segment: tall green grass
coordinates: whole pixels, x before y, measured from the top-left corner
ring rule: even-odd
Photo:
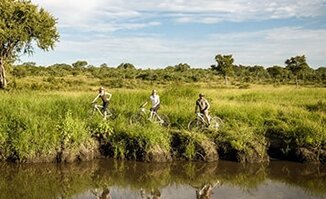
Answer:
[[[107,91],[113,94],[109,107],[115,110],[118,115],[117,120],[103,122],[100,116],[90,118],[88,112],[91,108],[91,103],[98,91],[72,92],[35,92],[31,91],[23,92],[0,92],[0,159],[10,158],[22,161],[50,154],[54,155],[63,148],[67,148],[78,151],[80,147],[93,145],[92,137],[101,136],[111,143],[112,155],[118,158],[133,157],[137,158],[147,151],[153,150],[158,147],[165,151],[171,150],[171,135],[168,129],[153,124],[139,125],[129,125],[129,117],[138,111],[139,107],[144,101],[148,101],[151,90],[135,89],[115,89]],[[326,108],[326,90],[322,88],[311,89],[307,88],[295,89],[288,87],[260,87],[249,89],[201,89],[197,87],[179,85],[178,87],[164,88],[158,88],[162,106],[158,113],[164,113],[170,117],[172,129],[186,129],[189,121],[194,117],[195,101],[198,97],[199,92],[204,93],[211,104],[210,114],[222,118],[225,124],[219,132],[211,132],[204,135],[215,140],[229,142],[235,149],[244,150],[258,142],[266,143],[264,136],[267,131],[283,134],[288,137],[295,138],[297,144],[318,147],[326,145],[326,117],[325,112]],[[191,157],[195,154],[189,146],[186,156]]]

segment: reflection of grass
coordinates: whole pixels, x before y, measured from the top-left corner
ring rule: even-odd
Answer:
[[[161,190],[170,185],[189,185],[196,188],[208,183],[214,184],[219,181],[222,186],[227,186],[241,189],[247,192],[252,192],[257,190],[259,186],[269,179],[273,181],[280,181],[287,185],[298,187],[303,190],[309,195],[313,195],[322,196],[326,194],[325,187],[326,180],[325,176],[326,172],[325,168],[316,166],[301,166],[298,164],[278,164],[274,163],[269,166],[265,165],[244,165],[231,162],[205,163],[178,162],[159,164],[152,164],[137,162],[127,162],[110,160],[87,162],[76,164],[60,165],[48,164],[18,165],[0,164],[0,172],[2,175],[0,179],[0,198],[23,198],[27,199],[36,198],[60,198],[60,196],[67,198],[91,189],[107,187],[112,187],[127,188],[139,192],[141,188],[148,191],[153,189],[157,189]],[[278,167],[274,165],[282,165],[284,166]]]
[[[222,182],[228,185],[239,187],[246,191],[250,192],[250,190],[254,190],[267,179],[266,166],[267,165],[262,164],[258,165],[258,164],[236,165],[232,163],[225,162],[221,167],[223,169],[220,169],[217,175],[221,182]]]
[[[325,167],[322,165],[300,164],[287,163],[286,166],[281,163],[277,164],[272,162],[268,171],[268,175],[270,179],[281,182],[294,187],[299,187],[308,194],[311,195],[321,196],[325,196],[326,192],[326,176]]]
[[[28,199],[39,198],[69,198],[75,194],[87,189],[90,185],[90,177],[88,173],[89,170],[81,167],[67,167],[61,168],[51,164],[42,164],[33,166],[27,165],[23,166],[7,165],[0,165],[1,174],[0,183],[0,198],[24,198]]]

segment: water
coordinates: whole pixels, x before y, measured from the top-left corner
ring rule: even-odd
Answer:
[[[286,198],[302,199],[307,198],[326,198],[326,167],[322,165],[311,165],[289,162],[275,161],[265,165],[260,164],[254,165],[243,165],[238,163],[223,161],[212,163],[199,163],[179,162],[155,164],[151,163],[129,162],[109,160],[99,160],[95,161],[70,164],[27,164],[22,165],[12,164],[0,164],[0,199],[42,199],[53,198],[92,199],[108,190],[112,199],[140,199],[149,197],[153,199],[153,195],[161,195],[160,199],[196,199],[196,190],[200,191],[204,187],[213,189],[211,195],[200,199],[235,198],[239,199],[260,198],[271,198],[275,199]]]

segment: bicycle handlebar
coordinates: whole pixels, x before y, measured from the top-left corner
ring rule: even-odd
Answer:
[[[196,116],[204,116],[202,113],[198,112],[194,114],[196,114]]]

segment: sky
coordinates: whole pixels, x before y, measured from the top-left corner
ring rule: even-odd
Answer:
[[[35,53],[31,56],[23,55],[20,62],[35,62],[39,65],[50,65],[58,63],[72,64],[78,60],[85,60],[89,64],[97,66],[105,63],[109,66],[116,66],[122,63],[131,63],[138,68],[162,68],[176,65],[180,63],[186,63],[195,68],[207,68],[216,63],[215,58],[216,54],[233,54],[234,63],[253,66],[258,65],[269,67],[276,65],[283,66],[286,59],[299,55],[305,55],[310,67],[315,68],[326,65],[326,0],[252,0],[248,1],[240,0],[132,0],[32,0],[32,2],[49,11],[57,20],[57,27],[60,34],[60,40],[56,45],[53,51],[44,52],[35,48]]]

